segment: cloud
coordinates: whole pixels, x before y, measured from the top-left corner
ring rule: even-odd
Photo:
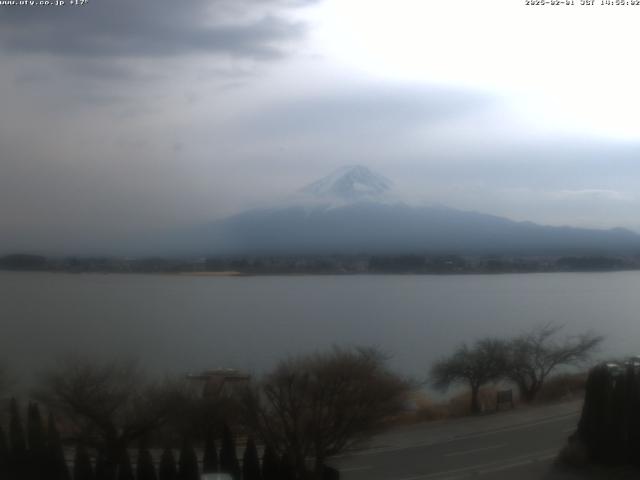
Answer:
[[[294,7],[314,3],[310,1],[289,2],[280,0],[193,0],[186,2],[171,0],[92,0],[84,6],[44,7],[6,7],[0,10],[0,47],[13,54],[32,53],[71,57],[93,58],[98,57],[159,57],[198,53],[216,54],[260,60],[267,60],[281,57],[285,51],[285,44],[301,37],[305,31],[305,25],[285,14]]]
[[[573,200],[615,201],[618,202],[626,202],[634,200],[634,197],[627,192],[622,192],[614,190],[602,189],[581,189],[579,190],[563,190],[556,192],[552,192],[552,196],[559,199],[572,201]]]
[[[414,87],[369,84],[344,86],[337,89],[309,95],[303,99],[293,99],[267,108],[255,115],[247,125],[269,138],[298,136],[302,137],[313,136],[319,133],[324,136],[344,136],[356,143],[359,135],[377,133],[388,137],[457,116],[463,116],[470,112],[484,109],[495,101],[491,96],[472,92],[428,86]]]
[[[0,8],[0,50],[3,115],[0,119],[0,232],[0,246],[58,245],[69,250],[93,242],[107,243],[138,232],[204,222],[285,195],[344,164],[362,163],[392,178],[403,192],[433,202],[543,223],[640,228],[637,218],[640,182],[640,144],[557,132],[555,122],[544,128],[512,96],[453,84],[400,81],[364,75],[317,53],[313,38],[320,24],[314,15],[324,7],[303,9],[317,1],[261,0],[89,0],[87,7]]]

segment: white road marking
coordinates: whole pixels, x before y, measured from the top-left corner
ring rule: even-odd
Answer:
[[[475,476],[509,469],[528,464],[534,461],[543,461],[554,457],[558,454],[556,449],[550,449],[514,457],[500,461],[496,461],[464,467],[456,469],[409,477],[404,477],[396,480],[428,480],[432,479],[443,480],[456,480],[467,476],[472,473]]]
[[[505,447],[508,444],[502,444],[494,445],[461,451],[444,454],[445,457],[448,457],[464,455],[494,449]]]

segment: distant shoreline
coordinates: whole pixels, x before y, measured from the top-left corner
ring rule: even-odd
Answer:
[[[535,271],[499,271],[495,272],[481,271],[447,272],[373,272],[369,271],[357,272],[299,272],[280,272],[276,271],[268,272],[213,271],[108,271],[94,270],[82,271],[60,270],[24,270],[0,269],[0,273],[42,273],[76,275],[112,275],[141,276],[150,275],[159,276],[216,278],[249,277],[317,277],[338,276],[343,277],[354,276],[481,276],[521,275],[574,273],[591,274],[638,272],[640,268],[631,269],[603,270],[557,270]]]
[[[640,270],[640,252],[632,255],[576,254],[567,256],[551,255],[526,256],[520,255],[395,254],[278,255],[257,255],[179,258],[163,257],[130,258],[124,257],[49,257],[31,254],[11,254],[0,258],[0,270],[11,271],[33,271],[79,273],[122,273],[167,274],[209,277],[297,275],[355,275],[359,274],[382,275],[442,275],[551,273],[560,272],[608,272]]]
[[[251,275],[242,272],[236,271],[184,271],[182,272],[174,272],[178,275],[191,276],[204,276],[221,277],[240,276],[244,276]]]

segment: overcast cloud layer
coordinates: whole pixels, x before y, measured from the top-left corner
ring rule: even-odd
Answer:
[[[141,233],[202,223],[281,197],[345,164],[364,164],[390,178],[408,198],[550,224],[608,228],[618,226],[640,231],[640,164],[638,72],[632,69],[638,11],[532,10],[501,0],[479,7],[463,0],[455,11],[438,2],[333,0],[302,1],[286,0],[91,0],[83,7],[0,7],[0,106],[0,251],[27,250],[68,253],[107,249],[109,244]],[[581,46],[597,26],[607,47],[617,42],[617,49]],[[574,47],[560,51],[550,47],[569,36]],[[531,36],[544,25],[545,38]]]

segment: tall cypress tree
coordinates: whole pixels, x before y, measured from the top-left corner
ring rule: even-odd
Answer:
[[[291,459],[286,451],[282,456],[280,460],[279,469],[279,480],[294,480],[295,476]]]
[[[47,450],[45,436],[45,431],[42,419],[38,405],[34,403],[30,403],[28,407],[27,425],[28,445],[28,455],[30,467],[30,476],[35,480],[39,480],[47,475]]]
[[[23,425],[20,414],[18,404],[15,398],[12,398],[10,404],[9,442],[10,462],[9,471],[16,479],[20,480],[28,478],[29,470],[28,455]]]
[[[90,457],[86,449],[82,445],[78,444],[75,451],[73,471],[73,480],[94,480],[94,473]]]
[[[182,446],[179,459],[179,480],[199,480],[200,476],[199,477],[198,459],[195,451],[191,443],[185,439]]]
[[[47,457],[48,480],[70,480],[70,473],[66,461],[62,444],[55,420],[52,414],[50,413],[48,418],[47,433]]]
[[[263,480],[279,480],[279,460],[277,455],[271,445],[266,445],[263,455],[262,462],[262,476]]]
[[[177,480],[178,478],[175,460],[172,449],[167,448],[162,452],[159,470],[159,480]]]
[[[203,461],[203,473],[214,473],[218,471],[218,456],[216,447],[214,431],[212,427],[209,427],[205,434],[205,439]]]
[[[96,462],[95,472],[96,480],[116,480],[117,476],[118,460],[114,461],[112,455],[106,452],[108,447],[104,446],[99,450]]]
[[[96,480],[112,480],[110,470],[107,464],[104,451],[102,449],[98,450],[95,466],[95,476]]]
[[[236,452],[236,448],[232,433],[229,427],[225,424],[223,427],[222,443],[220,453],[220,470],[221,472],[230,474],[234,480],[240,480],[240,468]]]
[[[9,447],[5,435],[4,430],[0,424],[0,478],[7,478],[9,474],[9,464],[10,456]]]
[[[157,480],[157,475],[154,462],[145,440],[141,440],[138,453],[136,474],[137,480]]]
[[[261,478],[260,464],[257,449],[254,440],[250,437],[248,438],[243,457],[242,470],[243,474],[242,476],[243,480],[260,480]]]
[[[12,398],[10,404],[10,413],[9,436],[10,450],[11,456],[14,461],[24,462],[27,454],[27,450],[24,430],[17,402],[15,398]]]
[[[117,480],[135,480],[129,454],[126,448],[120,453],[120,458],[118,464],[118,471]]]

